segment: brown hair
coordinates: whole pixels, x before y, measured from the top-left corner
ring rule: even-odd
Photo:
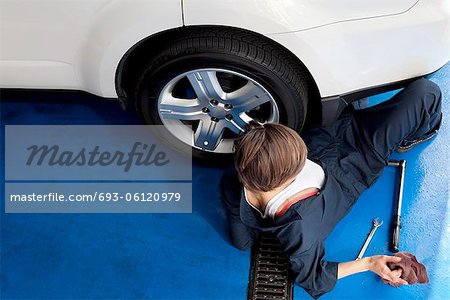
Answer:
[[[234,141],[235,161],[235,166],[238,172],[239,179],[246,188],[255,192],[266,192],[274,189],[280,186],[287,180],[298,174],[304,166],[307,155],[307,147],[299,135],[293,130],[283,125],[270,123],[262,125],[252,120],[244,132]]]

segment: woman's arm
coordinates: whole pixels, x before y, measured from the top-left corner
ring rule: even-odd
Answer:
[[[247,226],[240,220],[240,203],[242,187],[239,181],[236,171],[231,171],[229,172],[225,172],[220,183],[221,199],[227,211],[227,216],[229,227],[229,232],[231,243],[239,249],[244,250],[250,247],[259,235],[259,232],[254,229]]]
[[[399,277],[401,276],[401,270],[390,270],[386,263],[391,262],[398,262],[401,260],[399,257],[382,255],[377,255],[379,256],[366,257],[359,260],[351,261],[338,264],[338,279],[354,274],[361,272],[370,271],[374,272],[382,278],[389,281],[405,285],[409,283]]]

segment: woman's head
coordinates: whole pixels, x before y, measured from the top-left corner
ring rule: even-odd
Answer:
[[[252,121],[247,127],[244,133],[239,136],[234,142],[235,160],[235,166],[238,172],[239,179],[246,188],[254,192],[265,192],[270,191],[279,187],[289,179],[295,177],[301,170],[304,166],[307,155],[307,147],[299,135],[293,130],[281,124],[266,124],[262,125],[256,122]]]

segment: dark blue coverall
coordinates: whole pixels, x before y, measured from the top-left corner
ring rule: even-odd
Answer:
[[[289,256],[291,267],[296,283],[305,289],[312,297],[317,298],[334,288],[337,280],[338,262],[324,261],[324,241],[336,225],[350,210],[362,192],[373,184],[380,176],[391,154],[403,140],[415,140],[422,139],[439,127],[441,119],[441,94],[438,86],[427,79],[419,79],[408,86],[390,100],[370,108],[346,114],[333,124],[327,127],[321,127],[310,130],[302,134],[309,151],[308,158],[319,163],[323,167],[325,174],[325,182],[319,194],[300,201],[292,205],[277,221],[270,221],[262,218],[245,200],[242,186],[235,171],[224,173],[221,182],[221,198],[227,210],[231,242],[239,249],[248,249],[261,232],[275,233],[280,241],[285,252]]]

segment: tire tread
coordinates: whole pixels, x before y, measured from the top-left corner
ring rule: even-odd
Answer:
[[[306,120],[308,94],[307,77],[307,72],[303,65],[301,65],[291,53],[262,36],[255,35],[245,30],[229,28],[199,27],[187,30],[172,40],[165,48],[149,61],[145,70],[141,75],[138,80],[136,91],[136,99],[138,97],[137,93],[144,82],[147,75],[163,63],[169,60],[183,55],[197,53],[206,53],[210,52],[236,55],[240,57],[263,65],[269,69],[295,91],[299,99],[304,99],[304,101],[299,101],[303,106],[304,115]]]

